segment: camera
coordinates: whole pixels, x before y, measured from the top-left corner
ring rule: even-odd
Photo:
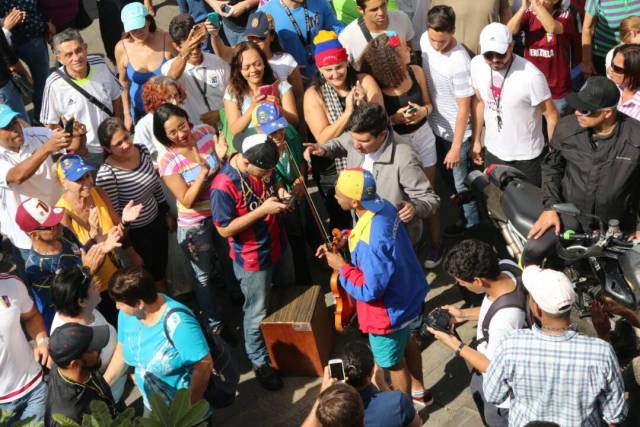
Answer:
[[[450,320],[451,316],[446,310],[440,308],[436,308],[427,314],[423,315],[423,320],[422,325],[420,329],[420,335],[425,338],[431,335],[426,328],[429,327],[446,333],[451,335],[455,335],[451,330],[450,324]]]

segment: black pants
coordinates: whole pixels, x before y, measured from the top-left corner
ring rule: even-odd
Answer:
[[[499,158],[490,152],[486,150],[485,159],[485,166],[489,166],[491,164],[499,164],[511,166],[521,171],[527,178],[529,182],[539,187],[541,186],[541,164],[546,150],[545,150],[537,157],[531,160],[511,161],[505,161]]]
[[[168,230],[164,215],[160,214],[149,224],[139,228],[133,228],[128,231],[128,236],[135,250],[143,258],[145,269],[150,272],[156,282],[166,278],[166,270],[168,262]]]

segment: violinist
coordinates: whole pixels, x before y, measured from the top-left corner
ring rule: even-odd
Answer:
[[[260,329],[260,324],[266,314],[274,270],[279,268],[284,275],[293,276],[291,256],[278,215],[291,209],[287,200],[291,195],[282,187],[278,188],[274,182],[272,175],[279,158],[278,148],[267,134],[258,134],[252,129],[234,136],[234,146],[238,152],[230,157],[229,161],[223,165],[211,184],[211,206],[213,223],[222,237],[228,238],[234,271],[240,283],[241,290],[245,297],[243,327],[246,354],[252,363],[259,385],[268,390],[277,390],[283,386],[281,378],[270,366],[268,353]]]
[[[339,272],[340,283],[347,293],[357,300],[357,313],[361,330],[369,335],[369,342],[377,365],[390,371],[392,384],[395,390],[399,390],[410,396],[410,375],[404,356],[410,337],[410,325],[422,316],[422,304],[429,289],[421,266],[415,254],[405,226],[401,220],[398,210],[388,201],[380,198],[376,192],[376,183],[371,173],[363,169],[344,169],[339,175],[335,190],[335,198],[342,209],[355,211],[358,221],[348,237],[348,246],[351,256],[351,263],[347,263],[339,253],[334,253],[325,245],[319,247],[315,256],[326,258],[330,267]]]

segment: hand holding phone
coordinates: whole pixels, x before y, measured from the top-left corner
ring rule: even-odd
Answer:
[[[215,12],[210,12],[212,13],[208,13],[207,18],[210,23],[216,28],[220,28],[220,16],[219,14]]]
[[[410,105],[404,112],[405,115],[410,115],[416,113],[419,109],[418,107],[414,105]]]
[[[73,135],[74,124],[75,120],[74,118],[71,118],[67,120],[64,125],[64,131],[71,136]]]
[[[335,378],[339,382],[345,382],[345,378],[344,365],[342,359],[331,359],[328,363],[331,378]]]
[[[258,88],[258,94],[263,96],[266,97],[272,96],[274,95],[273,90],[273,86],[271,85],[263,85]]]

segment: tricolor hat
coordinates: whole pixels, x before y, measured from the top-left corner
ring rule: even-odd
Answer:
[[[68,154],[60,158],[59,163],[61,171],[65,179],[75,182],[79,180],[87,174],[87,173],[95,171],[95,168],[85,162],[79,155],[75,154]]]
[[[268,102],[262,102],[255,107],[252,114],[252,124],[256,129],[265,134],[271,134],[279,130],[287,128],[288,122],[279,109],[274,103]]]
[[[316,65],[320,67],[337,64],[348,60],[348,56],[346,51],[339,41],[337,35],[334,31],[320,30],[313,40],[315,47],[314,52]]]
[[[39,229],[53,227],[59,224],[62,220],[64,216],[64,209],[56,207],[52,208],[48,206],[45,202],[35,198],[29,198],[21,203],[17,208],[15,221],[22,231],[28,233]]]
[[[376,194],[376,183],[372,174],[368,171],[361,168],[343,169],[339,174],[336,186],[336,190],[348,198],[360,201],[360,204],[366,209],[373,212],[379,212],[384,206],[384,201]]]

